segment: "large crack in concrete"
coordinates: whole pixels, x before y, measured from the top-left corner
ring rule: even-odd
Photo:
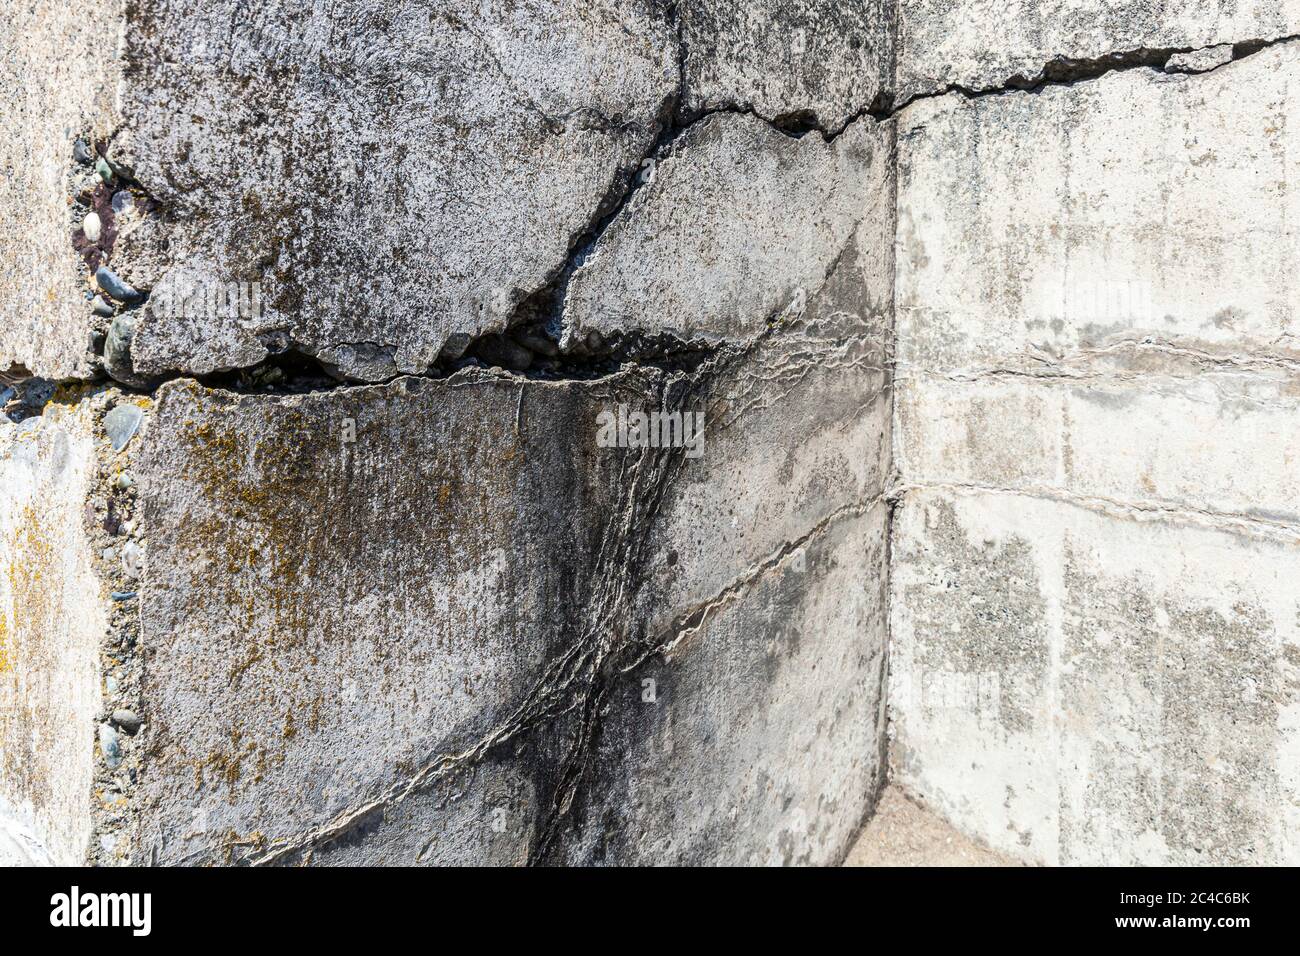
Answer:
[[[588,772],[615,675],[633,673],[651,657],[669,655],[694,637],[716,611],[830,525],[875,506],[880,499],[846,505],[742,574],[714,595],[684,612],[669,631],[651,635],[628,633],[630,601],[646,566],[644,530],[656,520],[661,504],[680,475],[681,458],[653,448],[637,456],[621,484],[617,526],[602,540],[593,571],[594,591],[584,610],[587,619],[572,646],[548,665],[534,687],[508,718],[466,751],[439,755],[384,793],[300,837],[285,840],[245,860],[258,865],[288,861],[352,832],[360,823],[433,784],[472,767],[494,751],[569,714],[578,722],[530,855],[530,863],[546,863]],[[819,127],[815,115],[799,112],[768,118],[745,106],[724,105],[679,118],[678,105],[685,94],[685,41],[677,24],[680,76],[676,92],[660,109],[660,131],[638,162],[616,174],[611,190],[544,285],[525,297],[501,332],[490,332],[469,342],[461,355],[420,377],[439,378],[501,359],[502,338],[521,329],[558,350],[559,330],[569,279],[646,181],[637,175],[646,161],[659,159],[691,127],[719,114],[755,116],[788,137],[819,134],[831,142],[856,122],[887,122],[918,100],[947,96],[979,97],[1073,85],[1117,71],[1148,68],[1166,70],[1172,57],[1199,51],[1191,48],[1138,49],[1089,60],[1054,59],[1032,77],[1016,76],[996,88],[970,89],[955,86],[915,96],[901,104],[872,103],[836,129]],[[681,411],[700,399],[714,377],[734,365],[756,342],[717,346],[664,334],[656,338],[633,335],[567,355],[555,370],[541,373],[498,361],[499,375],[582,381],[614,374],[631,364],[643,368],[660,408]],[[920,481],[894,485],[885,496],[891,507],[908,494],[924,489],[1021,495],[1061,501],[1134,519],[1176,519],[1297,540],[1300,526],[1241,514],[1197,510],[1161,502],[1131,502],[1046,488],[1009,489],[970,484]],[[195,378],[209,386],[238,394],[373,387],[336,379],[319,359],[290,344],[258,365],[200,377],[177,374],[134,389],[150,395],[168,380]],[[1123,343],[1098,352],[1127,347],[1164,351],[1213,365],[1296,369],[1296,362],[1266,357],[1215,356],[1165,343]],[[1233,43],[1231,62],[1297,37]],[[52,386],[13,368],[0,382],[27,390]],[[978,373],[1070,377],[1067,372],[994,369]],[[894,371],[892,350],[878,369]]]

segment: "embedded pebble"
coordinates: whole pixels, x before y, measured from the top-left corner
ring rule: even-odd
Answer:
[[[130,535],[135,531],[136,523],[134,519],[125,521],[121,525],[121,530],[125,535]]]
[[[101,553],[101,557],[106,561],[111,562],[117,559],[118,553],[117,549],[112,547],[107,547]]]
[[[514,331],[513,336],[518,343],[531,351],[549,357],[554,357],[558,355],[558,348],[556,343],[542,335],[523,329]]]
[[[140,298],[141,294],[128,283],[123,280],[107,267],[101,266],[96,270],[95,277],[99,287],[111,297],[120,301],[131,302]]]
[[[87,239],[93,243],[97,243],[101,237],[102,225],[99,215],[95,212],[91,211],[86,216],[83,222],[83,231]]]
[[[447,337],[439,355],[440,361],[455,361],[461,359],[472,341],[471,336],[466,333],[453,333]]]
[[[125,313],[116,316],[110,325],[104,346],[104,364],[107,371],[114,379],[129,385],[139,384],[140,380],[134,375],[131,356],[131,343],[136,329],[136,320],[132,314]]]
[[[112,676],[105,677],[105,690],[108,695],[113,695],[117,693],[119,686],[119,684],[116,678]]]
[[[111,715],[111,721],[128,734],[134,736],[139,730],[143,723],[142,718],[130,709],[116,709]]]
[[[532,363],[533,353],[511,340],[499,335],[488,335],[479,340],[477,347],[478,355],[491,365],[518,371],[526,370]]]
[[[118,474],[114,482],[115,486],[118,490],[128,490],[133,486],[134,482],[130,475],[126,471]]]
[[[137,591],[116,591],[111,594],[112,600],[116,602],[123,602],[135,599],[137,596]]]
[[[113,194],[111,205],[115,213],[120,214],[130,212],[134,206],[134,199],[131,193],[125,190],[120,190]]]
[[[117,405],[104,416],[103,425],[114,452],[120,452],[125,448],[137,432],[144,416],[143,410],[138,406],[127,402]]]
[[[124,571],[128,577],[135,579],[140,577],[144,569],[144,550],[134,542],[129,542],[122,550],[122,563]]]
[[[114,315],[114,308],[101,295],[95,295],[91,304],[93,313],[105,317]]]
[[[95,162],[95,170],[103,182],[107,184],[111,182],[114,176],[113,171],[109,164],[103,157],[98,157]]]
[[[122,763],[122,751],[117,730],[109,723],[102,723],[99,729],[99,743],[108,769],[115,769]]]
[[[74,160],[83,165],[91,165],[94,158],[85,140],[79,138],[74,142],[73,149]]]

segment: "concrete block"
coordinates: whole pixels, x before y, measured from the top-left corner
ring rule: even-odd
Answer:
[[[1299,570],[1295,538],[1244,534],[1209,519],[1178,521],[1013,494],[921,491],[906,496],[893,530],[891,702],[894,779],[967,833],[1018,859],[1051,864],[1294,864],[1297,859],[1297,729],[1295,694],[1300,638],[1294,578]]]
[[[9,846],[7,854],[16,862],[73,865],[84,861],[91,836],[97,719],[101,716],[101,639],[107,627],[106,597],[97,579],[87,504],[98,472],[90,407],[56,404],[42,417],[18,424],[0,420],[0,588],[0,843]]]
[[[27,422],[23,434],[45,435],[70,415],[81,443],[61,471],[43,466],[67,488],[43,496],[64,541],[56,560],[82,563],[45,572],[68,596],[42,618],[24,610],[18,639],[4,643],[18,702],[34,708],[33,681],[62,680],[57,713],[5,725],[5,753],[30,736],[71,805],[59,858],[104,863],[507,863],[564,861],[833,862],[842,856],[883,779],[885,506],[890,420],[880,333],[836,334],[795,322],[749,347],[724,350],[693,370],[666,371],[640,365],[590,382],[545,382],[471,369],[445,380],[402,378],[388,385],[277,395],[238,394],[183,381],[165,384],[149,402],[102,390]],[[699,442],[656,447],[606,441],[605,416],[669,408],[703,415]],[[7,770],[12,835],[29,822],[55,830],[21,801],[37,784]],[[47,661],[26,629],[38,623],[78,651]],[[10,533],[5,558],[16,567],[47,552]],[[140,411],[132,440],[115,453],[108,432],[120,437],[124,405]],[[656,760],[657,720],[671,723],[676,755]],[[663,710],[641,709],[646,677],[663,687]],[[713,785],[726,770],[731,803],[724,822]],[[638,743],[624,761],[608,748],[619,738]],[[641,817],[628,793],[658,794]],[[66,758],[46,741],[66,736]],[[792,764],[792,747],[816,758]]]
[[[1292,265],[1299,251],[1288,223],[1297,213],[1293,135],[1285,117],[1296,112],[1300,54],[1289,44],[1270,48],[1209,73],[1192,76],[1133,70],[1074,85],[967,100],[956,95],[923,102],[903,111],[899,133],[898,357],[904,374],[916,364],[930,369],[1044,371],[1067,359],[1105,359],[1109,353],[1162,347],[1226,365],[1296,359],[1293,323],[1300,297]]]
[[[652,179],[634,193],[628,205],[595,244],[568,284],[564,313],[566,345],[580,343],[594,331],[603,337],[631,332],[653,335],[668,332],[680,339],[709,345],[753,339],[776,317],[800,317],[835,269],[857,270],[859,286],[851,315],[880,320],[892,313],[893,125],[863,118],[829,143],[816,134],[793,138],[752,117],[716,115],[690,127],[655,166]]]

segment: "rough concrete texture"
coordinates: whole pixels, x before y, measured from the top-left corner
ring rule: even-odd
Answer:
[[[1214,46],[1274,40],[1300,33],[1300,2],[1291,0],[1064,0],[898,0],[895,92],[900,103],[922,94],[954,88],[977,91],[1035,83],[1043,79],[1067,78],[1080,69],[1131,62],[1162,62],[1170,55]]]
[[[889,420],[880,371],[839,355],[842,339],[764,343],[692,375],[631,372],[590,384],[529,382],[477,374],[440,383],[408,378],[387,386],[281,399],[231,396],[180,383],[162,389],[141,456],[140,492],[151,557],[141,596],[148,699],[156,716],[140,804],[143,852],[162,863],[255,859],[358,863],[664,859],[668,846],[692,861],[835,859],[843,850],[880,775],[884,625],[884,487]],[[706,453],[596,447],[600,410],[661,405],[706,408]],[[675,779],[700,789],[699,811],[728,815],[686,823],[696,802],[661,784],[674,759],[688,765]],[[812,766],[785,759],[772,740],[824,752]],[[737,790],[728,808],[708,783],[723,772]],[[669,722],[677,750],[657,760],[653,748]],[[645,677],[659,680],[657,703],[640,702]],[[859,605],[837,599],[850,586],[865,594]],[[668,805],[649,805],[636,794],[646,787]],[[584,812],[566,823],[575,795]]]
[[[70,865],[82,862],[90,835],[95,750],[94,723],[100,709],[99,641],[107,620],[92,563],[92,549],[83,511],[96,470],[89,408],[54,406],[43,416],[18,425],[0,421],[0,605],[0,841],[16,859]]]
[[[865,0],[851,4],[827,0],[683,0],[677,4],[683,44],[685,92],[680,109],[689,115],[721,108],[743,108],[770,120],[809,122],[833,131],[888,98],[893,78],[895,4],[889,0]]]
[[[1300,56],[1288,43],[1201,75],[1174,77],[1142,68],[1040,93],[934,100],[906,110],[899,129],[897,443],[902,499],[893,530],[891,691],[896,779],[969,834],[1024,860],[1052,863],[1295,863],[1296,754],[1294,715],[1297,605],[1288,581],[1296,557],[1294,261],[1290,183],[1297,179],[1288,126]]]
[[[0,80],[18,106],[2,119],[0,245],[0,407],[28,371],[65,383],[37,417],[0,426],[0,856],[25,863],[830,863],[843,860],[889,769],[907,790],[979,843],[1029,862],[1295,862],[1300,763],[1295,714],[1296,400],[1293,78],[1298,68],[1292,4],[989,4],[563,0],[211,4],[149,0],[95,10],[27,3],[1,49]],[[702,413],[703,444],[608,443],[621,410]],[[257,288],[244,302],[184,301],[191,290]],[[876,855],[919,853],[917,840],[889,837]],[[72,383],[105,372],[130,390]]]
[[[978,844],[959,832],[932,811],[919,804],[895,784],[885,788],[870,820],[859,835],[843,865],[854,867],[937,867],[1014,866],[1015,862]]]
[[[640,188],[588,253],[568,284],[564,313],[564,345],[582,344],[593,331],[607,337],[620,333],[671,334],[680,340],[710,344],[751,339],[780,315],[799,315],[843,259],[851,269],[883,264],[892,229],[893,125],[863,119],[830,143],[815,134],[795,139],[750,116],[714,115],[691,127],[656,163],[651,180]],[[890,285],[887,275],[861,278],[870,288],[870,309],[878,314],[885,309]]]
[[[220,2],[196,14],[191,5],[157,0],[140,6],[127,28],[127,59],[135,77],[124,98],[124,149],[139,178],[168,207],[166,258],[155,267],[151,255],[122,264],[128,279],[169,291],[206,278],[262,282],[262,315],[252,320],[230,313],[218,324],[151,315],[138,328],[133,357],[142,372],[205,371],[253,364],[287,343],[320,357],[349,377],[372,381],[430,368],[450,336],[500,330],[519,301],[547,283],[579,236],[652,144],[677,84],[677,50],[664,19],[641,0],[532,0],[518,4],[351,2],[330,8],[292,0],[255,8]]]
[[[1212,519],[1182,520],[1011,494],[934,490],[911,494],[895,525],[890,702],[893,719],[894,778],[963,830],[1020,859],[1056,864],[1281,864],[1298,859],[1295,696],[1298,598],[1287,582],[1298,572],[1295,537],[1277,540],[1221,529]]]
[[[89,170],[73,162],[73,140],[84,133],[106,135],[112,124],[112,81],[121,29],[120,3],[74,0],[40,0],[7,5],[5,30],[0,32],[0,99],[5,105],[0,117],[0,298],[0,373],[16,369],[57,379],[89,374],[89,307],[84,295],[84,269],[69,241],[79,222],[68,207],[69,193]]]

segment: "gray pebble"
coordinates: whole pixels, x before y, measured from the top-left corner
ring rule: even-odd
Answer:
[[[101,295],[95,295],[91,303],[92,313],[105,317],[111,317],[114,313],[114,308]]]
[[[144,382],[134,374],[131,352],[131,343],[136,329],[136,319],[129,313],[116,316],[111,323],[105,341],[103,357],[106,371],[116,380],[125,384],[138,386]]]
[[[121,452],[136,434],[145,414],[139,406],[128,403],[122,403],[117,405],[104,416],[103,423],[105,431],[115,452]]]
[[[113,196],[111,202],[112,207],[115,213],[120,213],[129,212],[134,206],[134,199],[131,193],[126,190],[119,190]]]
[[[135,484],[133,479],[126,471],[118,474],[114,484],[117,489],[125,491],[131,488]]]
[[[472,340],[470,335],[466,333],[453,333],[447,337],[439,355],[440,361],[456,361],[462,357],[470,345]]]
[[[133,711],[128,709],[116,709],[111,715],[111,722],[133,737],[139,730],[143,723],[142,718]]]
[[[135,599],[137,596],[137,592],[133,591],[116,591],[111,594],[112,600],[116,602],[123,602]]]
[[[105,690],[107,694],[111,696],[116,694],[118,690],[119,684],[116,678],[112,676],[108,676],[105,680]]]
[[[109,723],[102,723],[99,728],[99,743],[107,766],[110,770],[118,768],[122,761],[122,751],[117,730]]]
[[[533,352],[549,357],[554,357],[558,355],[558,348],[555,342],[543,336],[523,329],[512,332],[513,337],[519,344]]]
[[[73,151],[74,160],[83,165],[92,165],[94,158],[87,143],[83,139],[79,138],[74,142]]]
[[[100,288],[114,299],[125,302],[133,302],[141,298],[141,294],[104,265],[96,269],[95,278]]]

